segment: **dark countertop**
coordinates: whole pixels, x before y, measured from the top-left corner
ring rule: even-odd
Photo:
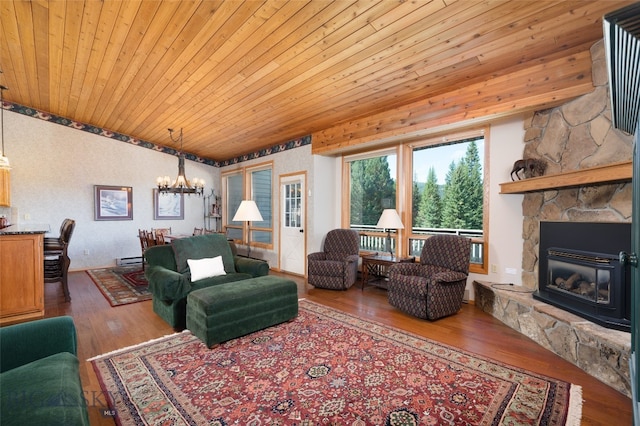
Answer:
[[[16,224],[0,229],[0,236],[5,235],[12,235],[35,234],[41,234],[45,233],[50,232],[50,226],[47,224],[37,224]]]

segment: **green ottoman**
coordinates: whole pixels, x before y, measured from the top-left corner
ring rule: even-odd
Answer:
[[[270,275],[217,285],[193,291],[187,297],[186,327],[209,347],[295,318],[298,313],[298,302],[297,287],[294,281]]]

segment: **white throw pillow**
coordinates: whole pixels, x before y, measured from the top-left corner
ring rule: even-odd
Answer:
[[[191,282],[198,281],[207,278],[222,275],[226,275],[221,255],[213,258],[193,259],[188,259],[187,261],[191,274]]]

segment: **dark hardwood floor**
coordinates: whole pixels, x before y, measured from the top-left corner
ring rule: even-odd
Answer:
[[[386,291],[373,287],[361,290],[358,284],[347,291],[334,291],[318,289],[308,286],[301,277],[289,277],[297,281],[300,296],[359,316],[374,320],[515,366],[558,378],[582,386],[583,402],[582,425],[632,425],[631,400],[619,392],[588,375],[578,368],[508,327],[471,304],[465,305],[457,315],[430,322],[411,317],[390,306],[386,299]],[[65,303],[60,284],[45,284],[46,317],[69,315],[74,318],[78,334],[81,374],[85,395],[91,406],[90,415],[92,425],[114,425],[114,419],[101,415],[107,404],[88,358],[173,333],[173,329],[152,312],[151,301],[116,307],[111,307],[85,271],[70,272],[69,284],[72,301]]]

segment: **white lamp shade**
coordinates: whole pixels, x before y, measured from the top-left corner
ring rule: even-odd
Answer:
[[[235,221],[263,221],[263,217],[262,217],[258,208],[254,200],[243,200],[241,203],[232,220]]]
[[[385,209],[382,214],[376,226],[377,228],[384,229],[404,229],[403,224],[396,210],[394,209]]]

